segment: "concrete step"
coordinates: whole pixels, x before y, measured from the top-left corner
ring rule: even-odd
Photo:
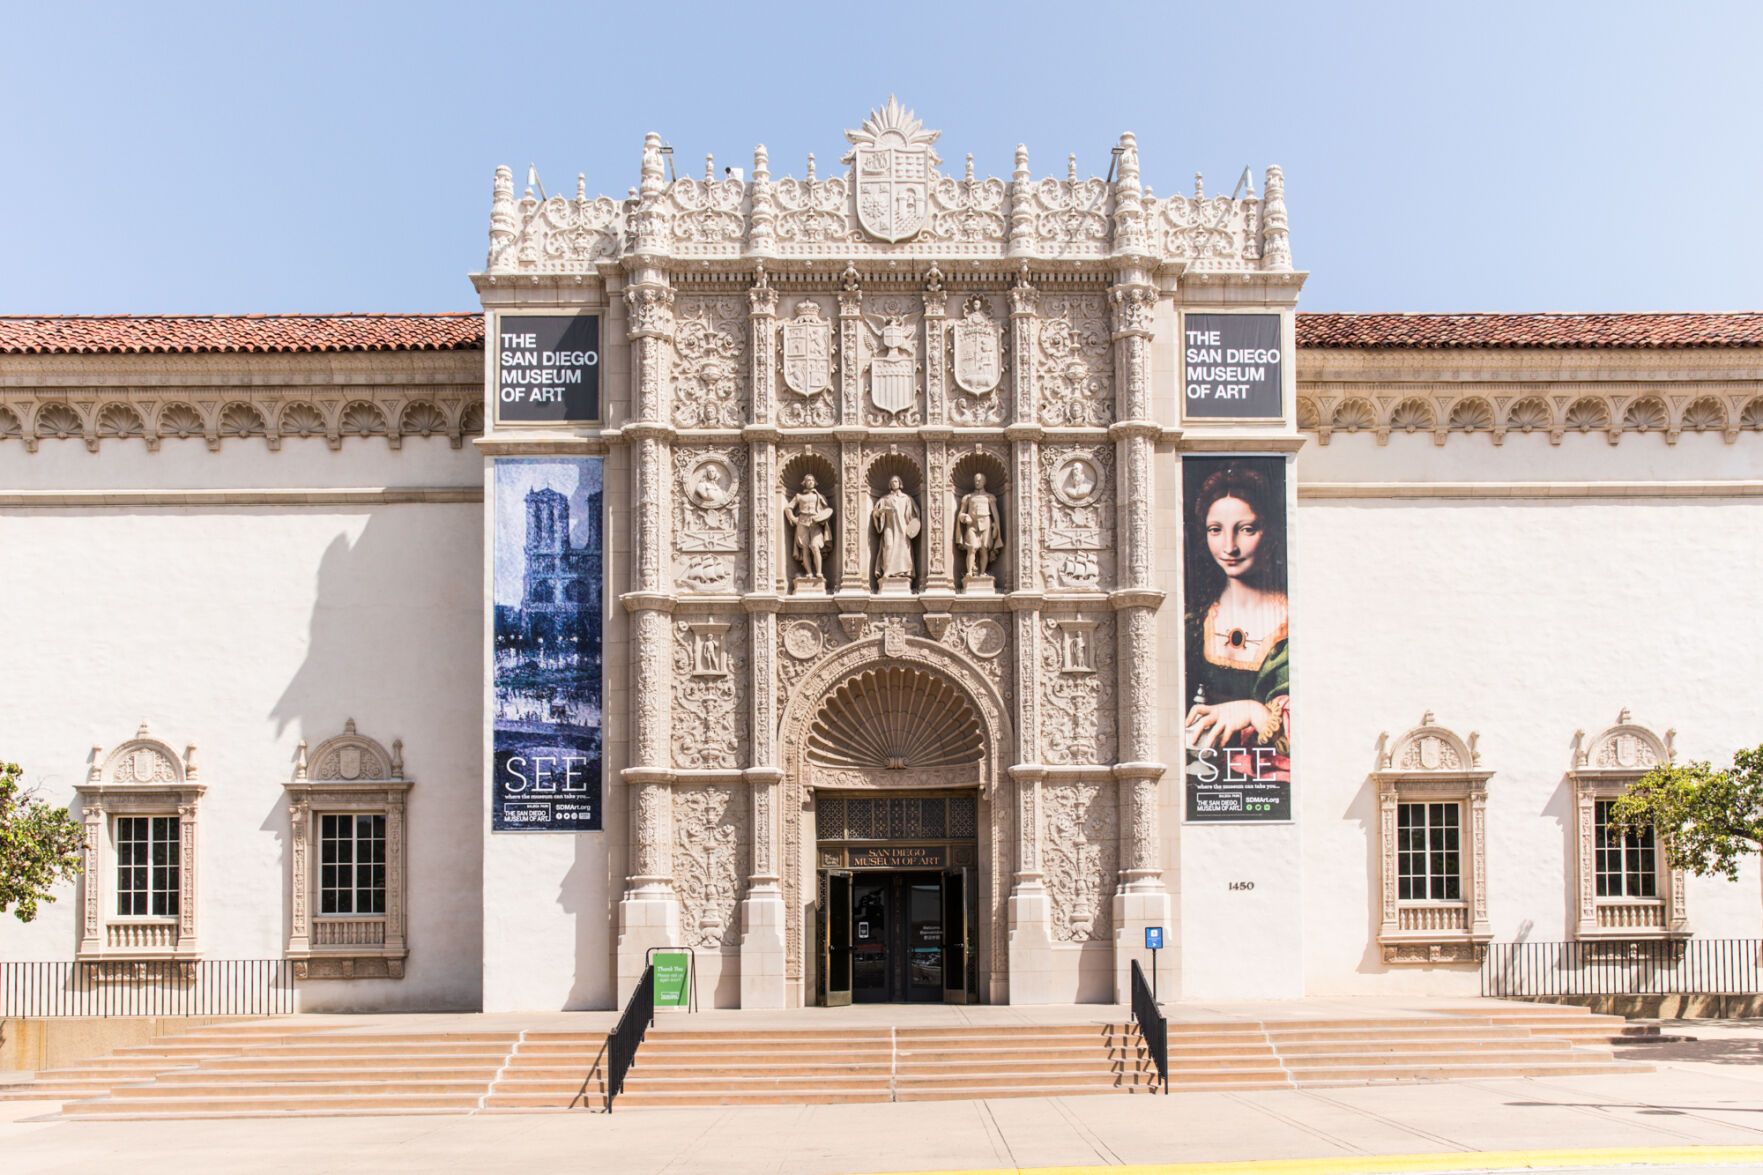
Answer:
[[[161,1087],[200,1085],[223,1085],[282,1083],[304,1085],[328,1084],[426,1085],[438,1082],[453,1083],[463,1082],[474,1083],[481,1089],[493,1079],[499,1070],[495,1066],[379,1070],[334,1067],[294,1068],[265,1066],[242,1069],[217,1070],[205,1068],[161,1074],[151,1080]]]
[[[252,1096],[202,1091],[183,1097],[166,1096],[110,1098],[72,1102],[63,1107],[62,1115],[71,1118],[154,1116],[188,1117],[217,1115],[272,1116],[294,1112],[402,1114],[416,1112],[460,1113],[476,1108],[482,1094],[438,1093],[434,1094],[412,1093],[334,1094],[300,1093],[297,1097],[282,1089],[271,1093]]]
[[[701,1091],[762,1092],[789,1090],[810,1094],[830,1085],[846,1090],[887,1090],[891,1078],[886,1070],[872,1074],[850,1074],[830,1084],[825,1078],[781,1075],[732,1077],[712,1075],[700,1076],[658,1076],[647,1074],[640,1076],[633,1070],[625,1077],[625,1092]]]
[[[707,1106],[835,1104],[885,1102],[892,1100],[888,1090],[825,1088],[810,1093],[752,1092],[709,1094],[694,1092],[634,1092],[627,1086],[626,1091],[618,1096],[613,1106],[617,1110],[655,1108],[686,1108]]]
[[[898,1101],[948,1100],[981,1100],[1001,1098],[1034,1097],[1038,1098],[1152,1092],[1148,1086],[1121,1085],[1117,1086],[1055,1085],[1040,1086],[1024,1085],[993,1085],[973,1088],[959,1087],[932,1087],[898,1091]],[[617,1104],[622,1106],[622,1097]]]
[[[483,1095],[490,1079],[431,1081],[399,1075],[394,1079],[371,1081],[337,1081],[310,1083],[295,1083],[280,1081],[216,1081],[169,1084],[161,1082],[118,1086],[109,1094],[112,1100],[149,1100],[257,1097],[268,1099],[285,1096],[290,1102],[321,1098],[327,1099],[358,1095],[381,1096],[447,1095],[469,1096],[474,1099]]]

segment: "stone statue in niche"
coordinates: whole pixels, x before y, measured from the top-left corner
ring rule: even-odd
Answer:
[[[974,473],[971,491],[962,497],[958,507],[956,543],[965,553],[967,572],[962,584],[967,591],[991,591],[994,581],[989,571],[990,563],[1003,549],[1002,522],[997,498],[986,489],[986,479],[984,473]]]
[[[833,507],[818,490],[816,478],[812,474],[802,477],[798,493],[786,502],[783,515],[793,531],[792,554],[804,572],[794,581],[797,592],[816,592],[824,589],[823,557],[830,535]]]
[[[903,489],[902,479],[897,475],[890,478],[888,492],[875,501],[872,511],[872,526],[879,537],[875,560],[875,573],[880,594],[907,594],[911,593],[914,564],[911,544],[920,532],[920,516],[915,502]]]

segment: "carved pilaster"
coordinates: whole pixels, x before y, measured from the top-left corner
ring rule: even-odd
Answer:
[[[1469,805],[1469,847],[1472,857],[1471,934],[1491,936],[1492,930],[1488,915],[1486,858],[1487,854],[1486,811],[1487,799],[1485,785],[1471,794]]]
[[[853,426],[862,424],[861,399],[861,351],[863,326],[861,312],[863,298],[855,271],[848,269],[838,298],[839,308],[839,358],[840,420],[844,425]]]
[[[308,848],[309,839],[310,805],[304,801],[289,806],[292,858],[291,929],[288,947],[289,952],[305,952],[310,950],[309,894],[311,889]]]
[[[671,719],[671,646],[667,614],[657,610],[645,609],[636,614],[633,629],[634,696],[631,707],[633,731],[633,765],[646,768],[666,768],[670,761]]]
[[[1032,348],[1034,320],[1038,299],[1037,292],[1024,274],[1010,291],[1011,345],[1011,384],[1014,396],[1011,420],[1019,424],[1031,424],[1037,420],[1033,375]]]
[[[671,568],[665,556],[669,546],[668,523],[668,506],[672,498],[667,470],[669,446],[657,435],[643,435],[636,446],[635,491],[636,507],[633,511],[632,523],[637,559],[633,560],[632,591],[646,593],[665,592]]]
[[[1153,336],[1152,325],[1156,302],[1155,291],[1141,286],[1118,286],[1111,291],[1110,298],[1113,313],[1112,334],[1116,374],[1118,420],[1141,421],[1150,417],[1149,387],[1150,383],[1149,342]]]
[[[388,896],[385,946],[389,950],[403,950],[405,945],[406,886],[405,881],[405,812],[404,795],[400,791],[386,809],[386,892]]]
[[[1120,755],[1123,761],[1136,764],[1160,762],[1157,726],[1157,663],[1155,610],[1148,606],[1131,606],[1120,611],[1117,629],[1121,730]]]
[[[1113,251],[1116,256],[1136,257],[1150,255],[1149,232],[1140,179],[1139,163],[1135,135],[1123,132],[1118,143],[1119,157],[1115,190],[1115,209],[1113,221]]]
[[[1380,844],[1383,861],[1381,870],[1382,880],[1382,919],[1381,936],[1395,935],[1400,929],[1398,902],[1398,872],[1395,862],[1397,840],[1399,795],[1395,785],[1387,783],[1379,789]]]
[[[660,283],[647,282],[629,288],[626,292],[628,329],[627,336],[632,342],[637,366],[637,393],[632,417],[638,421],[663,422],[669,417],[669,359],[672,349],[674,292]]]
[[[1016,885],[1020,886],[1038,887],[1043,877],[1041,845],[1042,813],[1042,791],[1045,771],[1037,767],[1016,767],[1011,769],[1017,791],[1017,822],[1018,836]]]
[[[751,543],[750,550],[753,591],[767,593],[784,590],[784,567],[779,567],[781,511],[777,490],[776,447],[774,442],[767,440],[754,443],[751,447]]]
[[[747,772],[752,801],[752,871],[751,884],[756,888],[775,889],[779,880],[777,849],[777,814],[783,774],[780,769],[762,768]]]
[[[1015,613],[1016,656],[1015,661],[1017,704],[1017,763],[1022,764],[1035,764],[1042,761],[1039,750],[1039,668],[1041,660],[1041,630],[1039,609],[1023,608]]]
[[[197,853],[197,803],[193,801],[178,805],[180,841],[180,867],[179,950],[194,953],[198,948],[195,886]]]
[[[82,957],[94,954],[101,949],[99,906],[100,871],[104,866],[102,850],[105,823],[103,813],[100,809],[88,807],[84,814],[85,839],[81,849],[82,883],[84,894],[84,925],[79,953]],[[94,747],[94,775],[98,757]]]
[[[943,426],[947,418],[946,388],[947,384],[946,351],[946,311],[947,295],[942,285],[940,272],[933,267],[924,296],[925,361],[924,370],[926,397],[926,425],[933,427]]]
[[[634,890],[671,895],[672,886],[672,788],[665,783],[649,781],[637,784],[631,810],[632,876],[628,879]]]
[[[768,425],[774,423],[776,404],[776,314],[778,302],[777,291],[769,286],[765,273],[761,267],[757,283],[749,292],[751,352],[752,417],[753,423]]]
[[[1118,792],[1120,881],[1124,887],[1135,889],[1161,889],[1161,870],[1158,857],[1160,846],[1158,787],[1161,769],[1145,770],[1142,764],[1126,764],[1115,769]]]
[[[925,546],[927,564],[924,585],[927,591],[954,589],[954,581],[949,567],[950,547],[953,540],[952,520],[949,516],[949,494],[948,443],[941,440],[928,440],[925,447],[927,477],[924,506],[927,531]]]
[[[773,768],[778,765],[779,757],[776,742],[777,614],[766,607],[750,613],[751,715],[752,766],[759,768]]]
[[[1145,432],[1137,428],[1116,426],[1122,434],[1116,443],[1117,489],[1117,531],[1121,544],[1118,563],[1123,587],[1146,589],[1153,588],[1153,442]]]
[[[868,516],[868,503],[861,480],[861,443],[849,438],[840,442],[840,489],[842,501],[834,532],[839,545],[842,563],[840,583],[843,591],[855,589],[860,590],[869,582],[867,572],[862,568],[860,544],[863,534],[863,522]]]
[[[1037,475],[1037,443],[1027,440],[1017,440],[1012,444],[1013,480],[1013,530],[1006,533],[1007,543],[1006,551],[1014,551],[1015,574],[1012,582],[1018,590],[1030,590],[1042,587],[1037,563],[1039,558],[1039,506],[1041,499],[1040,479]]]

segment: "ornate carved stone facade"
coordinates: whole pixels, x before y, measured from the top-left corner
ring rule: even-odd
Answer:
[[[1575,937],[1581,940],[1635,940],[1688,937],[1689,933],[1684,872],[1670,866],[1664,846],[1651,828],[1627,838],[1605,827],[1598,811],[1655,766],[1675,761],[1675,729],[1668,729],[1662,737],[1647,726],[1634,722],[1628,708],[1623,708],[1615,724],[1588,740],[1583,730],[1575,732],[1571,776],[1574,799],[1573,847],[1575,910]],[[1619,847],[1624,839],[1645,845],[1647,857],[1637,873],[1635,856]]]
[[[811,156],[801,178],[774,178],[767,150],[757,148],[748,177],[707,160],[703,178],[674,178],[659,135],[645,139],[638,187],[625,199],[517,196],[507,168],[494,179],[490,257],[477,282],[488,306],[594,304],[596,286],[616,271],[631,370],[628,402],[611,392],[616,430],[545,442],[629,447],[631,668],[630,879],[621,913],[621,984],[632,980],[643,950],[674,935],[740,960],[742,1001],[800,1002],[812,994],[817,960],[802,911],[814,898],[816,792],[966,788],[979,797],[981,999],[1042,1000],[1053,944],[1103,943],[1167,912],[1158,847],[1155,636],[1163,593],[1153,574],[1151,453],[1164,432],[1152,414],[1150,341],[1176,324],[1168,293],[1182,273],[1234,274],[1234,300],[1288,306],[1295,290],[1278,171],[1268,173],[1267,196],[1154,198],[1140,183],[1136,140],[1121,136],[1107,177],[1034,177],[1021,147],[1008,180],[938,172],[937,135],[891,100],[848,134],[847,170],[825,177]],[[773,923],[778,928],[777,990],[749,982],[768,962]],[[485,438],[487,452],[525,452],[513,431]],[[1120,922],[1127,890],[1145,898]]]

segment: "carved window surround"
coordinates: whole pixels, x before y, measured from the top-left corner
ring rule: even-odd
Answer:
[[[1577,903],[1575,935],[1580,940],[1609,940],[1674,939],[1688,936],[1684,873],[1669,866],[1663,842],[1655,844],[1656,898],[1602,897],[1597,894],[1597,804],[1615,799],[1653,767],[1675,761],[1674,730],[1667,730],[1662,739],[1648,728],[1632,722],[1629,709],[1621,710],[1616,724],[1587,742],[1584,730],[1576,731],[1572,778],[1576,813],[1574,852]]]
[[[306,743],[301,741],[294,779],[283,784],[289,798],[291,926],[285,957],[294,963],[297,979],[402,979],[407,951],[406,805],[414,781],[404,777],[401,741],[394,741],[390,754],[381,744],[358,734],[352,718],[341,734],[322,743],[309,757]],[[323,815],[384,816],[384,913],[362,914],[325,914],[321,908],[320,819]]]
[[[144,722],[134,737],[105,756],[100,746],[93,746],[88,781],[76,787],[85,826],[85,842],[82,852],[82,933],[75,957],[81,961],[193,960],[201,957],[197,929],[199,800],[206,787],[197,781],[194,745],[188,747],[181,759],[166,742],[153,738]],[[177,867],[177,913],[162,915],[122,915],[117,913],[117,817],[174,817],[178,820]]]
[[[1380,944],[1385,964],[1479,963],[1493,935],[1487,912],[1486,810],[1488,771],[1481,769],[1473,731],[1466,740],[1436,723],[1430,710],[1419,725],[1390,744],[1387,733],[1379,738],[1378,770],[1373,773],[1379,800],[1379,851],[1381,894]],[[1398,852],[1398,810],[1402,804],[1456,804],[1459,809],[1459,898],[1401,900]]]

